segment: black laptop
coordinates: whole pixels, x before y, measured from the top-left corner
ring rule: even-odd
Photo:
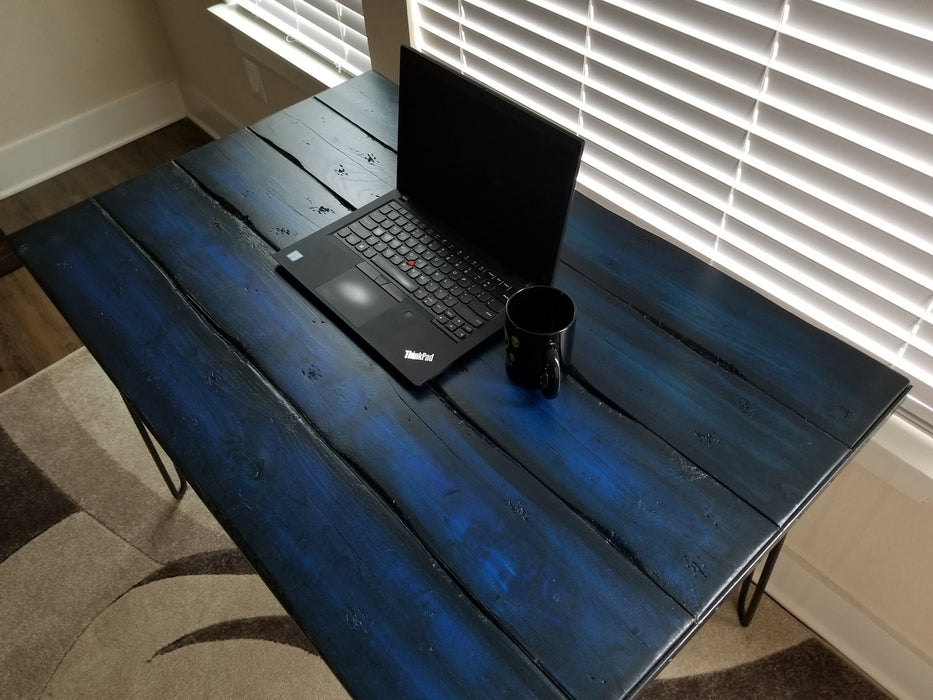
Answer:
[[[528,284],[548,284],[553,277],[583,147],[581,138],[425,55],[403,45],[400,66],[397,189],[274,255],[277,262],[306,290],[344,322],[373,351],[412,384],[420,386],[487,339],[502,332],[504,304],[512,292]]]

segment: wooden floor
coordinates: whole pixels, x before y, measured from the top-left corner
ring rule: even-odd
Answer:
[[[210,141],[210,137],[189,120],[182,120],[64,173],[0,201],[0,230],[7,234],[12,233],[80,201],[104,191]],[[25,268],[21,267],[0,277],[0,391],[5,390],[60,359],[81,346],[81,342],[57,311]]]

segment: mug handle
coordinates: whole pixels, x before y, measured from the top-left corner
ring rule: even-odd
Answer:
[[[544,397],[548,399],[552,399],[556,397],[560,391],[561,379],[561,367],[558,346],[555,342],[550,341],[545,351],[545,365],[542,377],[543,382],[542,391]]]

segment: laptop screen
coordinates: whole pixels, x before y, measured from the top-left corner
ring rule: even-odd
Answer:
[[[431,58],[404,46],[401,53],[399,103],[398,189],[433,219],[447,224],[481,250],[527,280],[536,283],[551,283],[582,152],[582,139]]]

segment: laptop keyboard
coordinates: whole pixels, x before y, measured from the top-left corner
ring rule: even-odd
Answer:
[[[365,258],[357,267],[380,285],[390,280],[402,287],[434,315],[434,323],[456,341],[466,339],[475,329],[499,316],[504,309],[506,300],[513,290],[512,285],[495,274],[474,257],[453,244],[396,201],[391,201],[336,232],[337,236]]]

